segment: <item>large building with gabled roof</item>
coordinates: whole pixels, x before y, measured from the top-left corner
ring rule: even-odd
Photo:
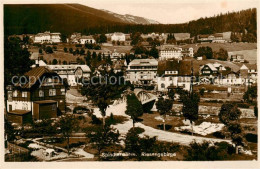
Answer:
[[[65,99],[66,89],[61,77],[56,73],[45,67],[38,66],[32,69],[23,76],[15,78],[13,85],[8,86],[7,91],[8,95],[7,104],[7,116],[10,121],[14,123],[21,123],[30,121],[29,119],[35,120],[51,118],[55,118],[59,115],[65,112]]]

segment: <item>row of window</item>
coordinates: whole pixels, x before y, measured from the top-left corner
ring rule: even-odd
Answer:
[[[49,89],[49,96],[56,96],[56,89]],[[39,97],[44,97],[44,91],[43,90],[39,90]],[[18,97],[18,93],[16,89],[13,93],[13,97]],[[26,98],[27,97],[27,93],[29,92],[22,92],[22,97]],[[61,89],[61,94],[64,95],[65,95],[65,89]]]

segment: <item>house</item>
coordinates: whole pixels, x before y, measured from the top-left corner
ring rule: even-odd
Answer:
[[[206,42],[219,43],[225,43],[226,41],[224,38],[223,33],[214,33],[216,34],[212,34],[198,35],[197,37],[198,41],[202,42]],[[225,35],[226,37],[226,34]]]
[[[248,82],[253,83],[257,83],[257,65],[255,64],[243,64],[240,68],[239,72],[241,77],[248,80]]]
[[[214,84],[221,85],[241,85],[246,83],[246,80],[243,78],[241,78],[239,72],[235,72],[230,70],[231,71],[224,71],[220,74],[218,76],[215,80],[214,78]]]
[[[120,59],[121,55],[119,52],[114,51],[111,55],[111,59],[114,60]]]
[[[194,55],[194,51],[192,47],[188,47],[190,48],[182,48],[182,53],[183,57],[193,57]]]
[[[160,47],[159,52],[159,60],[163,60],[174,59],[182,60],[182,56],[183,56],[182,52],[182,48],[174,46],[175,45],[164,45]]]
[[[33,68],[23,76],[21,76],[25,79],[24,83],[17,80],[12,86],[8,86],[7,90],[8,94],[7,107],[7,117],[10,122],[19,123],[24,123],[29,122],[32,120],[38,120],[50,118],[55,118],[59,115],[65,112],[65,98],[66,90],[62,78],[56,73],[52,71],[45,67],[38,66]]]
[[[85,65],[78,65],[77,63],[75,64],[70,63],[69,65],[47,65],[44,61],[40,60],[35,60],[35,64],[31,66],[33,68],[39,66],[43,66],[55,72],[63,79],[67,79],[67,82],[69,86],[77,86],[80,82],[79,80],[82,78],[89,78],[91,70],[90,70],[89,66]]]
[[[215,63],[211,64],[213,63],[209,63],[204,65],[200,67],[200,74],[203,76],[213,76],[218,75],[220,71],[225,71],[226,69],[223,65],[216,62]]]
[[[158,61],[154,59],[134,59],[134,60],[130,62],[126,71],[126,80],[131,82],[132,84],[141,85],[141,86],[146,85],[152,85],[156,83],[157,81],[157,73]]]
[[[72,65],[47,65],[47,69],[48,68],[53,71],[57,73],[62,79],[67,79],[67,82],[69,86],[76,86],[82,82],[82,81],[79,80],[82,78],[86,78],[86,79],[90,78],[90,75],[91,71],[89,67],[90,66],[84,65],[76,65],[70,64]]]
[[[95,44],[96,43],[95,39],[91,36],[82,36],[79,40],[80,44]]]
[[[116,60],[115,62],[114,60],[112,67],[114,71],[114,73],[121,72],[125,72],[127,65],[126,66],[126,61],[124,60]]]
[[[111,36],[111,41],[117,41],[124,42],[126,39],[125,34],[120,32],[116,32],[112,34],[114,35]]]
[[[238,62],[243,63],[245,62],[244,55],[240,54],[234,54],[236,55],[231,55],[230,57],[230,61],[234,62]]]
[[[39,33],[34,36],[34,43],[42,43],[40,44],[47,43],[60,43],[61,41],[61,36],[60,38],[61,34],[59,33],[51,33],[48,31],[47,31],[43,33]]]
[[[169,60],[165,61],[160,61],[158,65],[158,69],[157,73],[158,73],[157,83],[158,87],[158,91],[167,91],[170,89],[175,89],[180,88],[185,90],[190,91],[191,83],[192,68],[192,64],[191,61],[181,60],[182,61],[176,60]]]
[[[80,40],[81,36],[81,33],[78,33],[77,32],[73,33],[70,37],[70,42],[76,44],[78,44]]]

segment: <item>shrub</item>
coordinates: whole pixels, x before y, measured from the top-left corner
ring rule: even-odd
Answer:
[[[91,123],[94,124],[101,124],[102,122],[98,117],[97,119],[96,115],[92,115],[91,118],[92,119]]]
[[[249,108],[249,105],[244,103],[238,103],[237,106],[241,108]]]
[[[82,47],[82,45],[80,44],[76,44],[75,47]]]
[[[225,136],[222,132],[218,131],[216,132],[214,132],[213,135],[214,136],[218,138],[224,139],[225,137]]]
[[[136,128],[132,128],[128,131],[131,132],[136,132],[136,134],[140,134],[144,132],[145,130],[144,129],[139,127],[134,127]]]
[[[257,134],[247,133],[245,136],[247,141],[249,141],[247,142],[257,143]]]

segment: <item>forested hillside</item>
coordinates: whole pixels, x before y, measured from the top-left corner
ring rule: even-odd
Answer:
[[[256,37],[257,32],[256,25],[256,8],[244,10],[237,12],[232,12],[224,14],[220,14],[213,17],[203,18],[186,23],[180,24],[153,24],[149,25],[137,24],[130,24],[121,22],[111,15],[105,15],[104,11],[98,10],[80,5],[80,9],[78,5],[70,6],[62,4],[52,5],[48,5],[4,5],[4,26],[5,34],[21,34],[42,32],[48,30],[65,34],[70,34],[76,31],[86,34],[105,33],[118,31],[126,33],[140,32],[144,33],[153,32],[168,32],[172,33],[183,32],[189,32],[192,36],[200,34],[207,34],[219,32],[232,31],[232,32],[249,33]]]

